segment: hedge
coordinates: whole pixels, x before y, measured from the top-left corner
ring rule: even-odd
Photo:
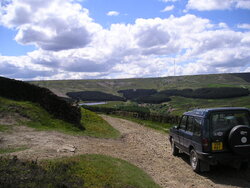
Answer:
[[[73,106],[62,98],[59,97],[46,88],[42,88],[28,83],[12,79],[1,77],[0,78],[0,96],[11,99],[16,100],[25,101],[29,101],[40,104],[41,108],[42,107],[57,118],[61,119],[73,124],[80,129],[84,129],[84,126],[80,123],[81,119],[81,112],[79,107]]]

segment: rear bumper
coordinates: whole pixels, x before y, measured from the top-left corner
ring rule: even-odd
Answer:
[[[220,163],[229,163],[235,161],[239,162],[244,161],[250,161],[250,156],[237,155],[233,153],[229,152],[223,153],[212,153],[197,152],[198,156],[198,158],[209,163],[213,165]]]

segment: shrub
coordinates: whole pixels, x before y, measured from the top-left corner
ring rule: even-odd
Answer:
[[[16,156],[11,159],[5,158],[0,158],[0,187],[7,187],[11,188],[22,187],[28,187],[32,188],[41,187],[61,187],[65,188],[74,187],[83,187],[83,179],[71,174],[71,169],[74,165],[73,161],[69,164],[65,163],[52,164],[48,164],[45,168],[41,166],[35,161],[20,161]]]

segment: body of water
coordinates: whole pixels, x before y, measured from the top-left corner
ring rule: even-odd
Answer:
[[[89,106],[94,105],[98,105],[107,104],[107,102],[91,102],[89,103],[83,103],[79,104],[80,106],[83,105],[88,105]]]

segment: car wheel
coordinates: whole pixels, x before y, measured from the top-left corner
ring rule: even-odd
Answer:
[[[177,148],[173,139],[171,139],[171,152],[173,156],[177,156],[179,153],[179,149]]]
[[[197,154],[195,150],[193,148],[190,153],[190,163],[193,170],[194,171],[198,173],[199,171],[200,173],[200,159],[199,159]]]

